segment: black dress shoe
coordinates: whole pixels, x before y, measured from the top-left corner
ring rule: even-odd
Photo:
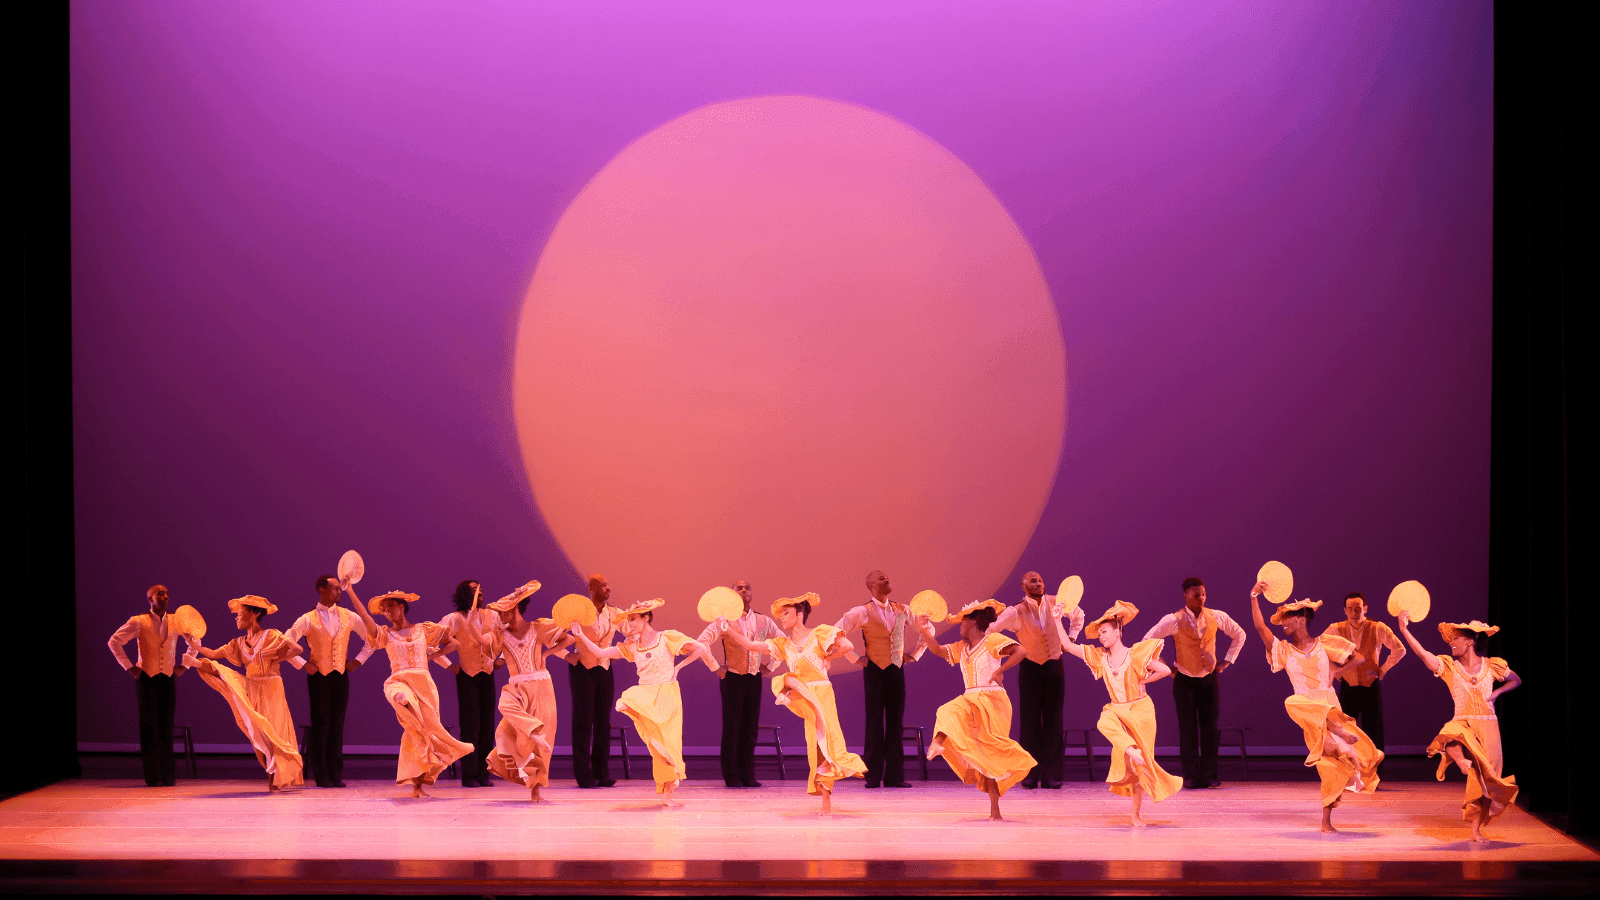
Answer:
[[[1041,786],[1045,789],[1057,790],[1062,788],[1063,783],[1059,781],[1053,782],[1043,782]]]
[[[1217,789],[1223,786],[1220,781],[1213,781],[1206,785],[1206,788],[1211,789]]]
[[[725,786],[729,788],[738,788],[744,786],[741,782],[729,781],[725,781]]]
[[[1184,778],[1182,786],[1184,790],[1193,790],[1202,787],[1192,779]]]
[[[880,787],[880,784],[877,782],[867,782],[864,786],[868,789],[876,789]]]
[[[897,788],[908,788],[913,787],[911,783],[903,781],[898,782],[884,782],[885,786]]]
[[[605,779],[597,782],[597,786],[603,788],[607,788],[615,786],[618,782],[614,779]]]
[[[600,786],[597,782],[583,782],[581,781],[577,783],[577,787],[581,789],[594,789]]]
[[[175,786],[176,783],[175,780],[167,780],[162,783],[162,786]]]
[[[758,781],[752,779],[752,780],[744,782],[743,786],[750,788],[759,788],[763,785]]]
[[[1036,789],[1039,783],[1035,780],[1025,779],[1017,784],[1024,789]]]
[[[344,788],[347,786],[346,783],[341,780],[337,781],[331,782],[327,786],[334,788]]]

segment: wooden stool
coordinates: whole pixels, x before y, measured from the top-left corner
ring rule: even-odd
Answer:
[[[787,780],[783,752],[780,737],[781,726],[775,726],[759,725],[758,730],[758,736],[756,742],[757,747],[766,745],[761,739],[762,732],[770,732],[777,762],[780,780]]]
[[[197,778],[197,767],[195,750],[190,726],[184,725],[179,725],[174,727],[175,736],[177,740],[181,741],[186,760],[186,767],[188,775],[191,779]]]
[[[624,774],[624,778],[631,780],[631,772],[629,746],[626,737],[626,726],[610,726],[610,739],[620,744]]]
[[[901,751],[903,756],[905,741],[914,736],[916,740],[917,753],[921,766],[922,777],[924,781],[929,780],[929,763],[926,753],[924,734],[924,726],[904,726],[902,730],[902,744]]]
[[[1087,764],[1091,781],[1096,780],[1094,760],[1094,752],[1090,741],[1091,729],[1066,729],[1063,736],[1064,746],[1076,746],[1071,736],[1075,733],[1082,736],[1081,746],[1084,750],[1084,758]]]
[[[1244,780],[1250,780],[1248,764],[1248,756],[1246,744],[1246,733],[1250,730],[1250,726],[1221,726],[1218,731],[1222,733],[1233,733],[1237,735],[1236,745],[1239,751],[1239,755],[1243,763],[1244,771]],[[1219,738],[1219,748],[1221,743]]]

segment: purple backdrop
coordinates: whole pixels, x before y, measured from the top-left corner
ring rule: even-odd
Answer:
[[[1245,594],[1261,561],[1280,558],[1295,567],[1298,595],[1337,600],[1354,588],[1381,600],[1396,582],[1417,577],[1434,592],[1434,619],[1484,617],[1487,573],[1493,11],[1489,3],[961,4],[670,4],[670,9],[508,4],[74,2],[71,15],[73,303],[80,742],[135,742],[133,694],[103,644],[157,580],[206,613],[219,640],[233,631],[222,601],[249,591],[280,603],[279,628],[314,601],[311,585],[350,546],[367,555],[371,589],[419,589],[437,618],[457,580],[479,577],[491,595],[538,576],[549,599],[582,586],[529,497],[510,407],[511,356],[519,308],[540,249],[569,201],[615,153],[647,131],[708,102],[786,92],[845,100],[895,115],[950,149],[988,183],[1036,250],[1061,316],[1068,366],[1067,427],[1058,480],[1031,544],[996,596],[1012,602],[1022,570],[1085,577],[1092,614],[1120,597],[1142,606],[1136,632],[1177,607],[1182,577],[1206,577],[1214,605],[1249,625]],[[1225,675],[1223,722],[1252,726],[1256,744],[1294,746],[1299,736],[1281,709],[1288,679],[1268,672],[1253,631],[1240,666]],[[1408,659],[1388,682],[1390,745],[1421,745],[1450,711],[1445,691]],[[399,729],[378,691],[382,657],[354,678],[349,744],[396,744]],[[191,676],[180,681],[178,718],[205,744],[242,742],[221,699]],[[929,661],[912,668],[908,722],[923,723],[960,685],[953,668]],[[717,743],[714,678],[686,669],[687,745]],[[1067,724],[1089,728],[1105,693],[1071,663]],[[860,689],[847,675],[840,709],[853,745],[860,739]],[[1154,688],[1165,746],[1176,742],[1168,681]],[[301,675],[285,676],[297,721],[308,715]],[[441,678],[447,721],[455,721],[453,690]],[[765,722],[796,725],[784,710],[768,710]]]

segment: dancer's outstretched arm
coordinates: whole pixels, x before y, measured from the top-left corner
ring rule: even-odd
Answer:
[[[1266,582],[1257,582],[1250,591],[1252,620],[1256,630],[1269,651],[1271,650],[1275,639],[1268,627],[1259,605],[1259,596],[1267,587]]]
[[[344,584],[344,591],[350,599],[354,610],[362,621],[366,632],[366,638],[369,644],[377,637],[377,627],[372,617],[368,612],[364,604],[356,594],[352,584]]]
[[[716,620],[721,632],[721,636],[731,638],[735,644],[748,652],[757,652],[771,656],[775,654],[775,650],[769,641],[750,641],[741,633],[731,628],[725,617],[720,617]]]
[[[575,623],[569,628],[569,633],[580,642],[594,655],[599,658],[614,659],[622,659],[622,651],[617,645],[601,647],[593,642],[583,631],[583,626]]]
[[[1397,622],[1401,635],[1417,656],[1429,669],[1433,674],[1438,675],[1443,665],[1434,654],[1429,653],[1409,631],[1409,613],[1401,612],[1398,617]]]
[[[1085,651],[1084,646],[1078,643],[1069,635],[1062,641],[1062,649],[1067,652],[1081,659],[1085,657]]]

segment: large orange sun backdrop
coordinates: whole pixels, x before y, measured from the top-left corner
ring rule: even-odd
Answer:
[[[538,508],[575,567],[608,575],[617,605],[658,596],[669,601],[656,624],[690,630],[700,592],[744,577],[753,583],[761,609],[777,597],[817,590],[824,600],[816,620],[829,621],[865,596],[864,574],[885,569],[902,601],[929,587],[956,603],[993,595],[1030,538],[1053,484],[1065,423],[1065,358],[1056,313],[1033,252],[1009,215],[973,171],[932,139],[886,114],[836,101],[781,95],[738,100],[700,108],[643,136],[612,159],[567,208],[542,254],[522,308],[512,391],[522,453]]]

